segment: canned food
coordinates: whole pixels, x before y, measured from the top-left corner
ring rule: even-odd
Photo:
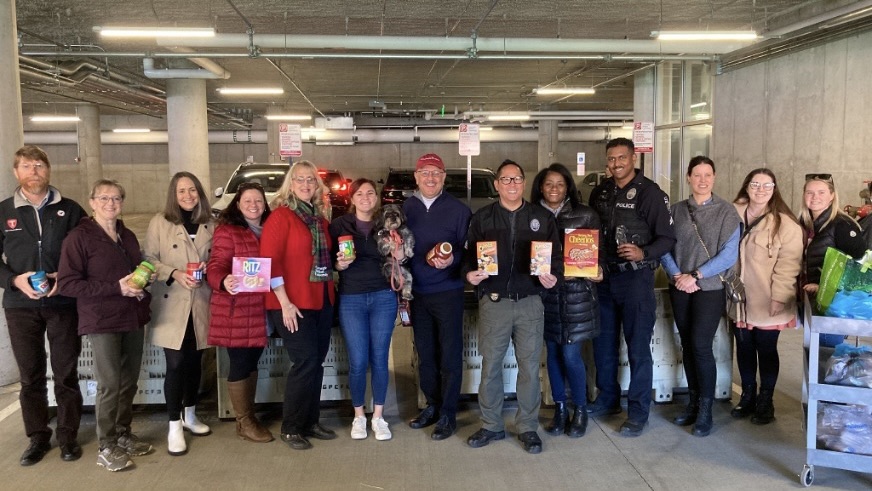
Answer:
[[[426,258],[427,263],[431,265],[435,267],[434,260],[435,259],[445,260],[449,258],[453,250],[452,245],[448,242],[439,242],[427,253]]]
[[[130,277],[127,282],[129,287],[141,290],[147,286],[151,278],[151,276],[155,271],[155,267],[150,263],[146,261],[142,261],[133,272],[133,276]]]
[[[353,240],[353,236],[349,235],[344,235],[339,237],[338,238],[338,247],[343,256],[347,260],[351,260],[355,259],[355,249]]]
[[[32,287],[39,295],[44,295],[48,293],[50,289],[50,285],[48,277],[44,271],[39,271],[31,275],[29,279]]]
[[[200,262],[187,262],[187,268],[186,273],[194,279],[198,284],[202,282],[203,278],[203,272],[200,268]]]

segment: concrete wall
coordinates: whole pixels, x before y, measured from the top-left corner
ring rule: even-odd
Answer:
[[[716,193],[732,199],[747,173],[755,167],[767,167],[775,172],[783,196],[795,212],[800,208],[805,174],[815,172],[832,173],[842,204],[860,205],[859,191],[863,188],[862,180],[872,179],[868,142],[872,140],[872,31],[746,67],[715,77],[712,159],[718,164],[718,182]]]
[[[304,142],[303,158],[313,161],[320,167],[341,170],[346,178],[368,177],[375,180],[386,178],[389,167],[401,168],[413,167],[419,155],[432,152],[440,155],[448,167],[466,167],[466,157],[459,156],[457,143],[377,143],[348,146],[321,146]],[[169,180],[168,152],[166,144],[104,145],[102,147],[103,174],[105,178],[118,180],[127,190],[125,213],[151,213],[163,209]],[[84,171],[76,161],[77,150],[75,145],[41,145],[52,161],[52,182],[65,195],[77,200],[85,206],[91,183],[84,182]],[[210,144],[210,169],[213,188],[224,185],[236,166],[251,156],[255,162],[268,162],[266,143]],[[523,165],[531,182],[537,168],[537,142],[520,142],[516,143],[481,143],[481,156],[472,157],[472,166],[495,169],[504,159],[509,158]],[[559,144],[558,160],[575,173],[576,152],[586,152],[588,172],[605,169],[605,155],[604,142],[564,142]]]

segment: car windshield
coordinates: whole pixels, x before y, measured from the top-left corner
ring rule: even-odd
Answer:
[[[233,178],[227,187],[226,193],[236,193],[238,188],[242,183],[253,182],[261,184],[267,193],[273,193],[277,192],[283,182],[288,169],[276,168],[278,169],[258,169],[240,170]]]
[[[385,186],[386,188],[397,189],[416,189],[416,184],[413,171],[392,171],[389,175]]]
[[[471,184],[471,195],[475,198],[495,198],[497,193],[493,185],[493,178],[491,175],[473,174]],[[446,175],[445,184],[445,190],[454,196],[462,199],[467,197],[466,178],[466,174],[454,173],[450,173]]]

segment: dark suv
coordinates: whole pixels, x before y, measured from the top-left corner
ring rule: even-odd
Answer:
[[[228,181],[226,186],[215,189],[214,194],[217,199],[212,206],[213,214],[217,216],[232,200],[235,195],[240,184],[247,182],[257,182],[263,186],[268,203],[272,200],[281,186],[290,168],[290,164],[286,163],[263,164],[257,163],[242,163],[235,170]],[[318,173],[328,189],[332,211],[331,216],[335,217],[347,213],[350,203],[348,186],[349,181],[344,178],[339,170],[318,169]]]
[[[381,192],[381,198],[382,204],[401,204],[414,193],[417,187],[413,169],[390,169],[388,175]],[[499,197],[494,186],[495,175],[490,169],[472,168],[471,194],[472,200],[468,204],[473,212],[484,206],[493,202]],[[446,170],[444,190],[464,202],[467,200],[467,189],[466,182],[467,168],[451,168]]]

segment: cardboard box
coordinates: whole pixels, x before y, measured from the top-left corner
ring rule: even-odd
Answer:
[[[497,241],[482,241],[476,243],[478,270],[487,272],[490,275],[498,275]]]
[[[553,244],[551,242],[543,241],[531,241],[531,259],[530,274],[534,275],[551,274],[551,261],[553,248]]]
[[[271,258],[252,258],[234,257],[232,265],[232,275],[238,279],[240,283],[237,292],[270,292]]]
[[[566,229],[564,243],[564,275],[567,277],[575,277],[592,278],[598,276],[598,265],[599,231],[591,229]]]

